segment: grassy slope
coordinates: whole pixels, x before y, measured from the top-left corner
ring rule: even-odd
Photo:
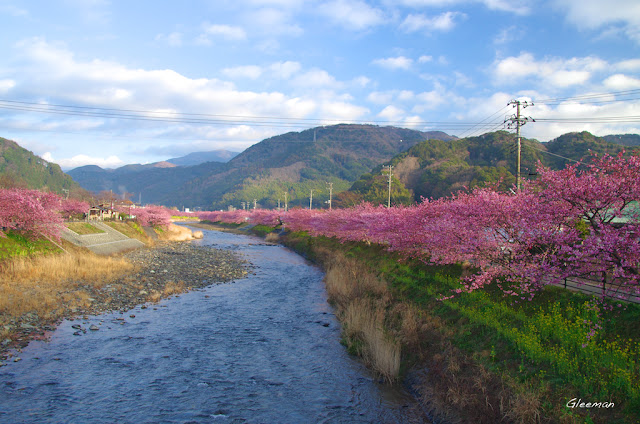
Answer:
[[[77,234],[82,235],[93,234],[104,233],[104,231],[96,227],[89,223],[83,222],[73,222],[71,223],[65,223],[66,227]]]
[[[24,257],[57,252],[61,250],[48,240],[41,239],[35,240],[31,240],[19,234],[12,232],[8,232],[5,237],[0,237],[0,260],[4,260],[13,257]]]

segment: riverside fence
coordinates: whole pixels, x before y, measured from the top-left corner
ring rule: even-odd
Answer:
[[[585,276],[578,277],[568,277],[551,284],[567,289],[577,291],[588,294],[597,295],[613,299],[636,304],[640,304],[640,287],[636,286],[630,286],[617,282],[604,279],[596,279]]]

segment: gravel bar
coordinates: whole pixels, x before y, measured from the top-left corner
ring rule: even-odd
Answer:
[[[224,283],[243,278],[248,274],[251,266],[236,253],[207,246],[197,246],[188,242],[167,242],[152,248],[143,248],[121,254],[136,266],[137,272],[96,288],[93,284],[81,282],[78,289],[89,294],[88,307],[79,309],[63,304],[59,305],[60,315],[66,318],[93,315],[114,311],[127,311],[138,305],[157,301],[163,298],[193,289],[201,288],[214,284]],[[53,331],[58,322],[48,322],[33,313],[29,313],[11,320],[4,329],[12,333],[12,337],[0,341],[0,364],[11,355],[10,350],[19,349],[28,344],[30,340],[46,338],[48,332]]]

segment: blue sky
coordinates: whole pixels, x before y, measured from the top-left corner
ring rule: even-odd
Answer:
[[[400,126],[422,130],[441,130],[457,136],[476,135],[496,128],[515,111],[506,104],[513,99],[535,102],[522,113],[537,120],[522,127],[522,135],[547,141],[569,131],[589,130],[597,135],[640,132],[640,3],[636,0],[306,0],[124,1],[90,0],[34,1],[0,0],[0,51],[0,134],[65,168],[89,164],[112,167],[130,163],[148,163],[199,151],[219,149],[241,150],[272,135],[342,122]]]

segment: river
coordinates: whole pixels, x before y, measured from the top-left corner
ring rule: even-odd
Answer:
[[[266,244],[256,237],[204,230],[205,237],[195,243],[234,250],[253,265],[248,278],[187,293],[144,308],[138,307],[123,314],[115,313],[62,322],[46,341],[34,341],[19,354],[20,360],[0,368],[0,423],[382,423],[416,422],[415,405],[403,388],[383,385],[356,359],[349,356],[340,344],[340,327],[326,299],[322,271],[284,247]],[[76,335],[78,325],[86,331]],[[87,330],[94,324],[100,331]]]

